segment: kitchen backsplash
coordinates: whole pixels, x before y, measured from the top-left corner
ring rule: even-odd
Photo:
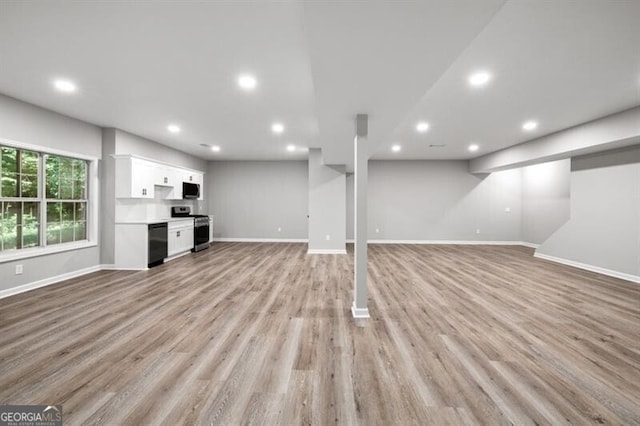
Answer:
[[[171,200],[149,199],[116,199],[115,212],[115,221],[120,222],[139,221],[148,220],[163,219],[171,217],[171,206],[190,206],[192,213],[204,214],[205,201],[191,200]]]

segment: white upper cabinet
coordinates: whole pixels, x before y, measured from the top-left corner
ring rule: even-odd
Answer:
[[[153,163],[140,159],[132,157],[120,157],[116,159],[116,181],[115,192],[116,198],[154,198],[154,180],[155,168]]]
[[[156,186],[160,186],[175,187],[177,183],[177,171],[175,167],[168,166],[160,164],[156,164],[156,168],[154,176],[155,184]]]
[[[203,173],[128,155],[115,155],[116,165],[116,198],[155,198],[177,200],[183,198],[182,182],[196,183],[200,185],[200,195],[199,200],[203,200]]]

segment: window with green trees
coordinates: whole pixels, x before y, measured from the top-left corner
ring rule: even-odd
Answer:
[[[0,252],[83,240],[87,240],[87,175],[88,163],[84,160],[36,152],[12,147],[0,146]]]

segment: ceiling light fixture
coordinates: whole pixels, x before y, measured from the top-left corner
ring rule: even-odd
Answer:
[[[248,74],[243,74],[238,77],[237,82],[240,88],[247,91],[252,90],[257,86],[257,82],[256,78],[252,75]]]
[[[294,145],[288,145],[286,148],[286,150],[290,152],[294,152],[296,148]]]
[[[395,152],[399,152],[401,150],[401,146],[399,145],[393,145],[391,148],[392,151]]]
[[[479,147],[477,144],[473,144],[469,145],[468,149],[470,152],[474,152],[478,151]]]
[[[55,80],[54,83],[55,88],[60,91],[66,93],[70,93],[75,92],[77,88],[75,84],[72,82],[68,80]]]
[[[426,122],[420,122],[416,124],[416,130],[421,133],[425,133],[429,128],[429,124]]]
[[[522,125],[522,129],[526,131],[531,131],[536,129],[538,125],[539,124],[535,121],[531,120],[526,122]]]
[[[284,125],[281,123],[273,123],[271,127],[273,133],[280,134],[284,132]]]
[[[167,129],[172,133],[179,133],[181,130],[179,126],[174,124],[171,124],[167,126]]]
[[[483,71],[482,72],[478,72],[471,75],[468,79],[469,84],[472,86],[478,87],[483,86],[489,82],[492,76],[488,73]]]
[[[214,145],[215,146],[211,146],[211,150],[214,152],[218,152],[222,149],[218,146]]]

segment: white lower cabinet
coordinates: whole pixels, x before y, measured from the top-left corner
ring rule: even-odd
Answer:
[[[193,218],[187,219],[176,221],[172,221],[168,223],[168,244],[167,248],[169,257],[191,250],[194,246],[194,225]]]

